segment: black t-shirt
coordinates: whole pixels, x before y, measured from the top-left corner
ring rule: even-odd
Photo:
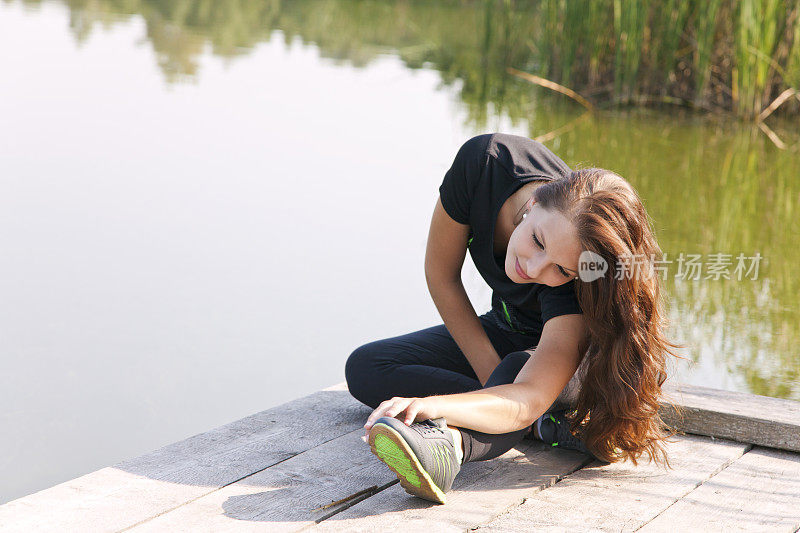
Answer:
[[[459,150],[439,189],[442,205],[451,218],[460,223],[470,225],[469,252],[478,271],[493,290],[491,303],[512,329],[540,337],[544,323],[555,316],[582,313],[575,294],[575,279],[555,288],[537,283],[519,284],[511,280],[505,273],[504,258],[496,259],[493,252],[495,224],[501,207],[510,196],[526,183],[543,179],[552,180],[567,174],[571,168],[542,144],[529,138],[508,134],[497,133],[479,135],[468,140]]]

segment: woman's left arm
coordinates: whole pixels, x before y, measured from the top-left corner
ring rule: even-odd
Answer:
[[[409,424],[415,421],[430,418],[445,417],[448,425],[466,428],[486,433],[499,434],[520,430],[534,423],[556,399],[577,369],[586,348],[587,330],[583,314],[571,314],[554,317],[545,323],[539,344],[531,350],[532,355],[520,371],[513,383],[485,388],[471,392],[422,398],[393,398],[380,404],[369,417],[365,426],[367,432],[380,416],[396,417]]]

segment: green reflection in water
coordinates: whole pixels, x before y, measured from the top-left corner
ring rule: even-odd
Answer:
[[[642,196],[667,259],[676,259],[679,253],[701,254],[704,265],[699,281],[677,278],[677,263],[667,264],[667,283],[673,337],[689,346],[684,355],[697,362],[703,346],[703,357],[714,357],[714,365],[744,379],[752,393],[800,400],[800,362],[796,348],[800,339],[800,281],[797,276],[800,259],[800,226],[796,207],[800,198],[800,151],[779,150],[756,128],[741,127],[738,122],[716,121],[689,116],[677,117],[651,111],[640,110],[623,113],[603,113],[581,123],[548,144],[570,164],[583,163],[613,169],[630,181]],[[729,269],[731,279],[705,279],[711,253],[752,256],[758,251],[762,256],[756,280],[752,273],[739,281],[734,274],[735,260]],[[530,136],[537,136],[548,129],[533,126]]]
[[[633,183],[644,199],[667,259],[674,259],[680,252],[702,254],[705,262],[711,253],[752,255],[757,251],[763,256],[757,280],[676,280],[677,265],[669,265],[666,286],[669,296],[674,338],[689,345],[686,355],[693,360],[712,357],[714,366],[741,378],[752,393],[800,400],[800,358],[796,354],[800,333],[798,270],[800,234],[796,207],[800,198],[800,147],[796,122],[775,120],[770,123],[790,148],[781,151],[759,130],[739,122],[666,110],[607,111],[577,121],[583,111],[561,96],[555,96],[505,73],[508,65],[529,72],[547,71],[547,56],[535,53],[543,37],[530,28],[535,14],[520,3],[512,10],[495,10],[490,2],[474,2],[468,9],[459,3],[441,3],[327,0],[309,1],[190,0],[150,1],[126,0],[65,0],[71,14],[70,25],[77,39],[86,39],[95,24],[110,25],[131,15],[141,15],[161,68],[169,82],[197,76],[197,59],[208,42],[216,55],[235,57],[281,30],[287,43],[297,37],[318,47],[322,56],[362,67],[381,54],[397,54],[408,68],[435,68],[446,85],[456,85],[474,131],[483,131],[489,118],[507,114],[515,124],[530,123],[530,137],[562,131],[546,143],[569,163],[606,167],[616,171]]]

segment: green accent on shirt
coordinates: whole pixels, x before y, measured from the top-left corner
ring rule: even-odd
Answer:
[[[505,316],[506,320],[513,331],[521,333],[523,333],[522,331],[517,329],[513,324],[505,302],[501,299],[501,302]]]

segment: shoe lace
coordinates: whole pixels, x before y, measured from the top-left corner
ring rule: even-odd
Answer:
[[[416,429],[420,434],[425,435],[443,435],[443,430],[433,422],[428,419],[421,422],[415,423]]]

